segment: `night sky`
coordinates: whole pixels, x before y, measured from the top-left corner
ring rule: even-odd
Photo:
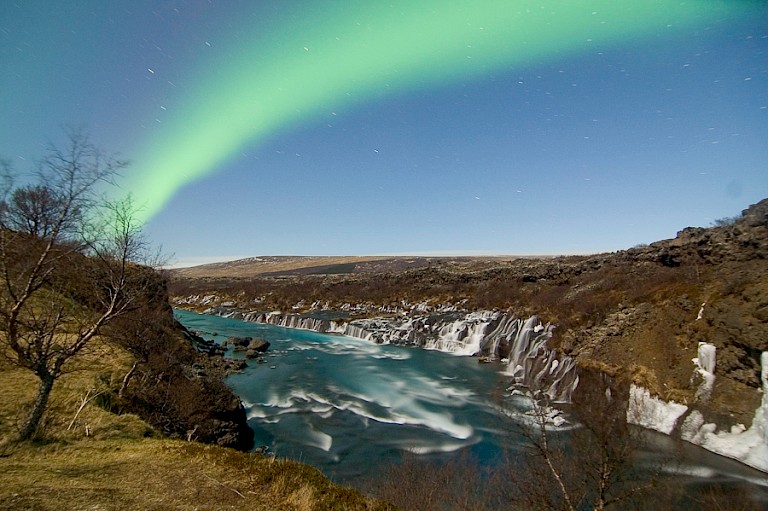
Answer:
[[[142,204],[147,235],[179,264],[261,255],[496,254],[558,254],[612,251],[671,237],[684,226],[709,226],[715,219],[731,216],[768,195],[768,3],[756,0],[410,1],[281,1],[3,0],[0,5],[0,152],[20,174],[33,172],[48,143],[63,144],[63,126],[83,126],[98,146],[132,160],[119,186]]]

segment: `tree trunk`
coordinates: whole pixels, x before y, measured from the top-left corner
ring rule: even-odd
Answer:
[[[118,394],[118,398],[123,398],[125,391],[137,368],[139,361],[135,361],[132,367],[124,377],[120,388]]]
[[[37,429],[47,406],[49,398],[55,379],[52,375],[47,375],[41,378],[36,399],[32,409],[27,419],[22,426],[20,433],[21,440],[29,440],[33,436]]]

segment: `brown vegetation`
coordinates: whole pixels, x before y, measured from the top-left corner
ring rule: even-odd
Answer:
[[[0,470],[0,509],[69,510],[95,509],[112,510],[192,510],[196,509],[291,510],[301,511],[328,510],[365,510],[392,509],[389,505],[366,498],[356,491],[333,485],[316,470],[295,462],[190,442],[162,439],[156,430],[133,414],[114,414],[98,405],[99,400],[85,397],[100,394],[117,382],[131,363],[130,354],[98,342],[99,351],[82,358],[80,370],[64,375],[53,391],[51,405],[35,442],[14,442],[20,404],[34,399],[34,376],[29,372],[4,364],[0,365]]]
[[[195,440],[248,451],[253,444],[253,432],[247,425],[245,410],[239,400],[224,383],[226,367],[222,358],[198,352],[184,335],[186,331],[176,323],[166,301],[149,301],[135,314],[115,322],[108,331],[111,340],[133,355],[132,366],[124,372],[119,385],[113,386],[101,399],[103,405],[116,412],[137,413],[167,437]]]
[[[103,156],[81,132],[69,132],[69,145],[64,149],[51,148],[39,171],[38,184],[14,187],[11,179],[0,197],[0,354],[16,365],[32,372],[39,380],[35,401],[19,432],[22,440],[30,439],[35,433],[43,417],[54,383],[70,369],[72,361],[86,350],[107,324],[130,311],[142,289],[143,278],[131,263],[143,249],[143,242],[133,220],[130,200],[115,202],[97,201],[94,195],[95,186],[112,178],[123,163]]]
[[[305,307],[317,301],[337,310],[346,303],[369,305],[368,310],[410,302],[459,304],[467,309],[503,309],[520,316],[535,314],[557,326],[551,346],[575,357],[580,365],[605,365],[616,373],[635,374],[659,396],[691,401],[696,390],[691,378],[698,342],[715,343],[718,353],[716,386],[710,412],[725,421],[748,423],[759,401],[759,353],[768,349],[768,200],[764,200],[735,219],[711,228],[687,228],[672,239],[611,254],[548,258],[421,258],[419,265],[405,266],[379,261],[369,270],[343,275],[274,275],[249,278],[227,277],[226,264],[220,264],[215,275],[201,267],[196,274],[171,272],[170,293],[175,298],[211,293],[246,310],[288,310],[300,303]],[[705,302],[701,320],[696,319]]]

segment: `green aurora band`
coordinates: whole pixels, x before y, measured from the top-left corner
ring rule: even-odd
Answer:
[[[663,34],[674,35],[681,26],[703,25],[739,9],[739,3],[716,0],[588,0],[550,0],[405,1],[383,2],[377,0],[334,3],[314,2],[298,18],[276,23],[271,33],[262,32],[250,41],[231,41],[234,55],[225,62],[202,62],[195,72],[197,84],[181,97],[165,121],[153,129],[151,140],[141,144],[126,186],[142,209],[144,222],[158,213],[180,188],[218,170],[241,153],[243,149],[297,123],[395,93],[444,85],[462,79],[475,79],[549,59],[563,58],[577,52],[600,51],[610,45]]]

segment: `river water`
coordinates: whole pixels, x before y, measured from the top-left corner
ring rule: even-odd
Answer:
[[[509,377],[502,375],[500,366],[478,363],[476,359],[425,349],[386,345],[345,337],[197,314],[178,310],[174,312],[181,323],[208,339],[221,342],[230,336],[263,338],[272,344],[260,363],[252,359],[247,369],[228,378],[227,383],[245,404],[257,446],[264,445],[277,455],[302,461],[318,468],[337,483],[357,485],[379,473],[384,466],[397,461],[407,452],[432,460],[448,459],[466,451],[482,461],[492,464],[503,446],[522,442],[514,433],[517,422],[525,419],[526,401],[503,395]],[[754,492],[768,504],[768,483],[765,474],[688,444],[679,449],[681,459],[674,470],[686,485],[724,484]],[[656,437],[657,452],[669,451],[672,441],[662,435]]]

